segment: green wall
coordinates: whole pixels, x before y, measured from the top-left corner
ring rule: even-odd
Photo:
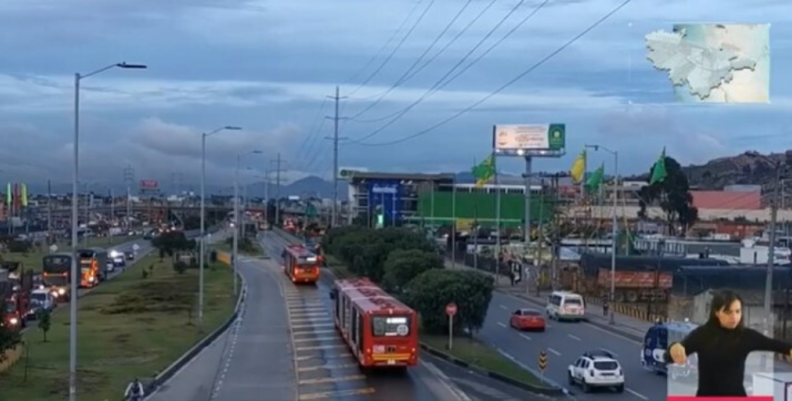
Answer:
[[[456,209],[455,218],[460,219],[476,219],[480,222],[494,222],[496,218],[497,195],[490,193],[469,193],[457,192],[456,197]],[[417,217],[430,221],[433,215],[435,220],[448,221],[452,220],[452,192],[434,192],[434,213],[432,213],[432,193],[428,192],[418,195],[418,212]],[[501,219],[503,226],[521,226],[525,215],[525,199],[523,194],[501,194]],[[531,200],[531,222],[539,223],[541,211],[541,217],[546,223],[552,216],[552,202],[551,198],[540,199],[539,195],[534,195]]]

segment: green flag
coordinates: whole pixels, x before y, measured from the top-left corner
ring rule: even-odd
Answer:
[[[662,153],[659,158],[654,165],[652,169],[652,172],[649,184],[650,185],[661,182],[667,177],[667,173],[665,161],[666,157],[666,151],[664,146]]]
[[[604,176],[604,163],[591,175],[586,183],[586,190],[593,193],[598,191],[602,183]]]
[[[476,180],[476,186],[480,187],[488,183],[495,177],[496,171],[495,161],[494,154],[490,154],[488,158],[487,158],[479,164],[473,167],[471,171],[474,176]]]

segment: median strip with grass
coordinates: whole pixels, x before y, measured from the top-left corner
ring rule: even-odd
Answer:
[[[170,259],[161,260],[155,253],[142,258],[121,275],[90,292],[79,300],[78,395],[81,399],[104,400],[118,399],[131,379],[135,377],[148,380],[167,367],[206,335],[220,325],[232,314],[236,300],[232,288],[233,277],[228,269],[218,264],[208,266],[205,276],[204,330],[197,330],[196,319],[198,269],[189,269],[181,273],[176,272]],[[59,401],[68,396],[68,345],[69,317],[66,308],[61,308],[52,315],[51,326],[45,343],[42,331],[34,327],[25,333],[26,355],[10,370],[0,376],[0,386],[4,399],[14,400]]]
[[[25,269],[38,272],[42,269],[42,261],[44,256],[50,254],[50,249],[45,245],[31,247],[27,252],[9,252],[0,254],[0,260],[6,261],[21,262]],[[112,237],[90,238],[78,243],[78,248],[100,247],[109,249],[109,248],[139,239],[142,237],[130,236],[116,236]],[[71,252],[71,244],[67,241],[61,241],[55,244],[58,248],[57,252]]]
[[[258,241],[254,241],[249,238],[242,239],[240,238],[238,245],[238,251],[240,255],[246,256],[257,257],[266,256],[266,252],[260,245]],[[215,243],[214,248],[220,251],[226,252],[230,254],[233,252],[233,244],[232,239],[228,239],[228,240]]]

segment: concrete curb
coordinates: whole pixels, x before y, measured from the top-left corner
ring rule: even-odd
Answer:
[[[152,395],[163,385],[197,356],[207,347],[211,344],[231,326],[239,316],[247,294],[247,288],[244,276],[237,274],[242,284],[240,293],[233,313],[224,323],[202,339],[178,359],[154,377],[152,381],[146,384],[145,394],[147,394],[146,400]]]

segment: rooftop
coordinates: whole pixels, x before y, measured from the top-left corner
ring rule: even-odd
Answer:
[[[368,179],[398,180],[417,181],[446,181],[453,182],[456,176],[451,173],[426,174],[406,173],[391,173],[369,172],[361,172],[353,171],[345,178],[353,182]]]

